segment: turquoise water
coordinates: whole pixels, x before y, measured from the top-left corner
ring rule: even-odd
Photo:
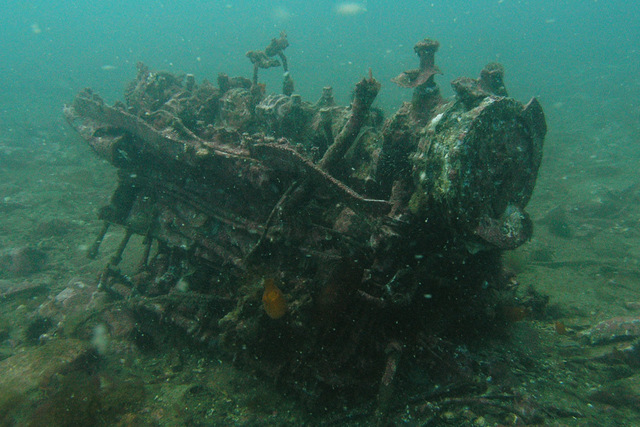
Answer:
[[[400,3],[369,1],[352,14],[341,14],[335,9],[339,2],[323,1],[130,1],[86,2],[58,1],[2,2],[0,21],[3,127],[35,115],[44,120],[55,120],[62,104],[69,101],[80,88],[91,87],[111,101],[119,98],[124,84],[134,76],[136,62],[143,61],[153,68],[196,74],[197,79],[214,79],[218,73],[251,75],[244,52],[259,48],[282,30],[287,31],[291,45],[287,52],[299,92],[306,98],[315,98],[323,85],[334,85],[336,96],[344,102],[353,83],[371,69],[384,86],[378,102],[390,110],[409,95],[388,80],[416,63],[411,46],[426,36],[441,41],[438,63],[445,74],[437,79],[447,91],[447,82],[461,75],[475,76],[485,63],[498,60],[506,66],[508,87],[517,99],[537,95],[546,106],[561,103],[577,117],[581,114],[575,97],[581,93],[593,94],[596,106],[606,98],[626,116],[625,109],[634,108],[632,101],[640,91],[635,75],[640,64],[638,52],[640,5],[624,1],[504,1],[407,1]]]

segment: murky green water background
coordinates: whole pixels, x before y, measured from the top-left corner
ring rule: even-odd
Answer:
[[[87,347],[99,345],[70,336],[47,335],[63,315],[55,304],[67,301],[67,316],[85,316],[97,303],[81,290],[92,284],[121,237],[116,230],[106,236],[101,258],[91,262],[83,255],[100,227],[96,214],[115,188],[115,170],[98,159],[62,119],[62,107],[82,88],[91,87],[111,102],[120,99],[125,83],[135,77],[135,63],[141,60],[153,68],[188,73],[214,81],[219,72],[250,77],[251,68],[243,54],[286,29],[291,45],[287,52],[299,94],[311,101],[319,97],[322,86],[332,85],[338,102],[347,103],[354,83],[371,69],[383,87],[376,104],[392,113],[411,93],[392,84],[389,79],[416,64],[412,44],[427,36],[441,41],[438,62],[444,74],[436,79],[446,95],[452,95],[447,82],[461,75],[475,76],[488,61],[504,63],[509,94],[522,101],[536,95],[545,109],[549,126],[542,170],[529,208],[536,226],[533,240],[506,257],[521,283],[551,297],[548,318],[514,323],[510,338],[492,348],[503,355],[508,373],[528,397],[576,411],[544,415],[562,425],[632,425],[640,423],[640,372],[637,364],[617,358],[630,342],[590,346],[578,334],[601,321],[617,317],[640,318],[640,185],[637,175],[640,153],[639,6],[625,1],[501,1],[367,2],[343,10],[336,2],[164,1],[114,2],[0,2],[0,53],[0,252],[0,367],[0,421],[7,425],[91,425],[95,423],[127,425],[295,425],[301,421],[321,423],[324,414],[307,414],[303,404],[226,363],[194,351],[145,352],[143,343],[113,350],[117,357],[106,357],[100,368],[85,356]],[[17,266],[9,255],[27,247],[38,251],[35,263]],[[490,404],[469,416],[469,426],[490,421]],[[278,90],[280,73],[263,73],[269,89]],[[59,293],[68,287],[79,291],[68,301]],[[335,423],[360,423],[357,414]]]

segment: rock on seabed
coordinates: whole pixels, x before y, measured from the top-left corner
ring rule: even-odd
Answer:
[[[595,345],[615,341],[625,340],[640,337],[640,316],[632,317],[616,317],[602,321],[584,332],[581,335],[589,340],[591,345]]]

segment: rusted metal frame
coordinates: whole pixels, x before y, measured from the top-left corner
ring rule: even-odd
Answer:
[[[201,160],[196,156],[197,151],[202,153],[207,151],[211,154],[227,158],[248,158],[248,153],[245,149],[226,146],[213,141],[204,141],[189,131],[190,140],[183,140],[176,137],[176,130],[158,130],[140,118],[121,110],[107,105],[100,98],[83,93],[76,98],[72,107],[65,108],[65,114],[74,128],[79,128],[71,122],[75,119],[84,119],[88,118],[95,122],[90,127],[86,122],[83,126],[96,129],[100,127],[99,124],[104,123],[110,127],[120,128],[141,139],[155,153],[161,153],[168,158],[178,161],[182,161],[192,166],[200,166]],[[175,122],[179,122],[179,118],[170,115]]]
[[[257,223],[235,215],[231,217],[225,216],[229,212],[224,212],[212,205],[204,203],[182,189],[176,186],[161,180],[157,180],[152,183],[150,181],[146,183],[148,188],[157,191],[161,191],[168,196],[188,205],[203,214],[220,222],[235,228],[246,230],[250,234],[256,234],[262,232],[264,226]]]
[[[245,257],[243,263],[245,264],[252,259],[254,255],[263,243],[269,229],[274,219],[279,215],[283,208],[283,207],[289,198],[289,195],[296,189],[298,185],[298,181],[293,181],[274,206],[271,211],[268,217],[263,226],[262,232],[257,242]]]
[[[250,150],[253,155],[260,160],[272,166],[277,170],[287,170],[309,178],[312,184],[319,186],[331,192],[341,200],[344,204],[353,208],[359,211],[363,210],[368,213],[377,214],[385,214],[390,210],[391,206],[387,200],[368,199],[362,196],[346,185],[338,180],[315,164],[301,155],[289,145],[277,143],[260,143],[252,146]]]

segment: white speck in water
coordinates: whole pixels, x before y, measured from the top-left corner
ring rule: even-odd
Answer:
[[[99,354],[104,354],[106,351],[109,344],[109,336],[107,327],[103,324],[99,324],[94,328],[91,343]]]

